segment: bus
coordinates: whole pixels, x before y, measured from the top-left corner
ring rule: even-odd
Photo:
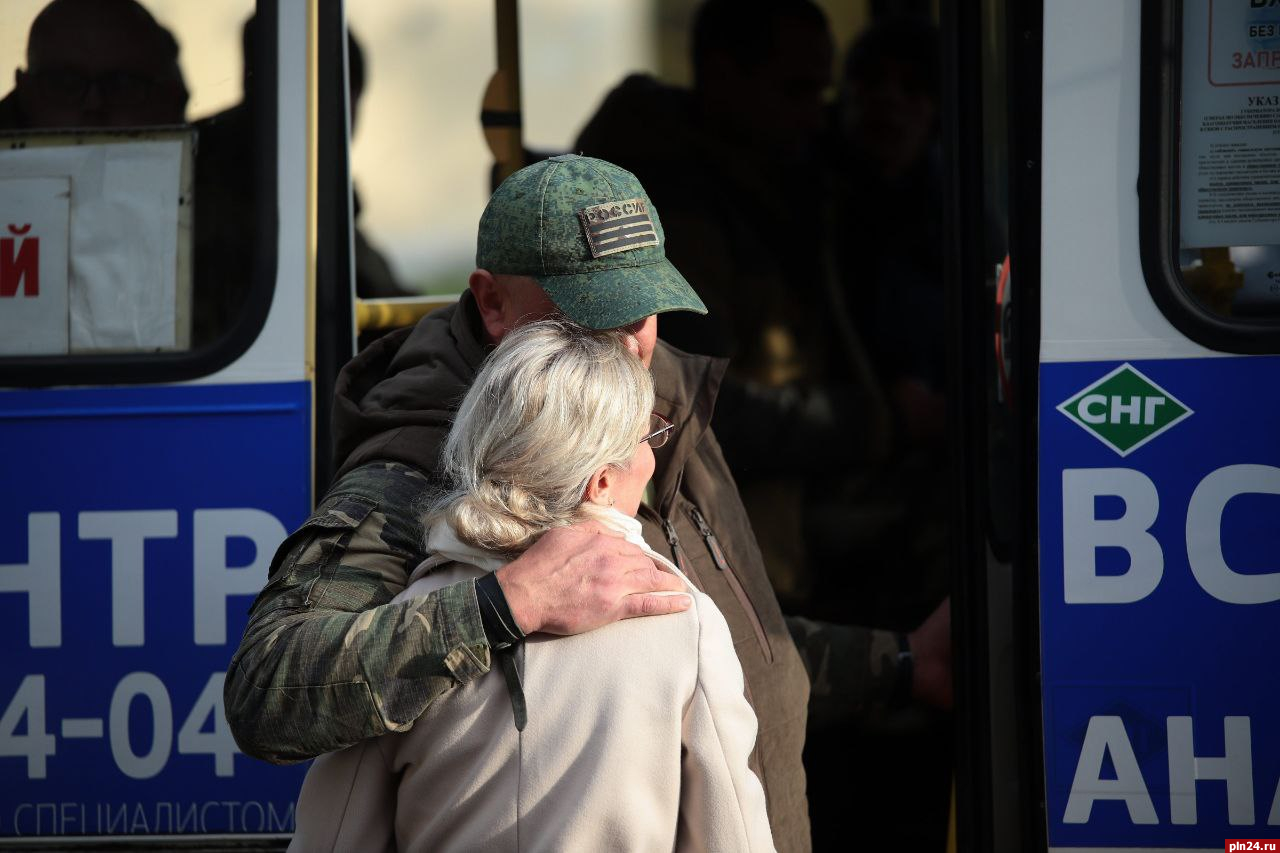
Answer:
[[[838,42],[912,11],[939,35],[891,56],[902,81],[937,67],[931,186],[913,202],[937,225],[895,234],[895,199],[841,173],[827,186],[848,193],[780,219],[831,252],[813,254],[837,280],[900,282],[901,288],[823,291],[849,319],[832,325],[831,340],[859,341],[845,370],[895,442],[923,427],[915,452],[859,464],[834,504],[765,471],[740,477],[781,600],[805,615],[908,631],[949,597],[954,710],[906,706],[854,722],[813,720],[807,759],[815,848],[1028,851],[1216,850],[1280,839],[1280,730],[1275,726],[1278,571],[1274,496],[1280,495],[1279,425],[1268,392],[1280,361],[1280,3],[1270,0],[954,0],[948,3],[823,0]],[[338,371],[368,337],[457,298],[470,245],[450,273],[412,273],[411,298],[365,282],[385,269],[411,270],[437,227],[418,222],[398,237],[359,156],[388,157],[393,133],[371,129],[380,57],[400,51],[411,94],[422,34],[435,33],[444,79],[470,47],[445,31],[482,6],[486,61],[470,98],[470,136],[434,139],[422,119],[400,138],[458,175],[465,156],[477,195],[554,144],[530,134],[537,112],[581,96],[592,109],[631,61],[636,30],[656,45],[651,71],[670,70],[696,3],[596,4],[235,0],[201,5],[144,0],[145,12],[109,16],[77,2],[31,29],[45,2],[7,9],[5,58],[41,39],[0,108],[0,338],[0,649],[0,849],[284,849],[306,765],[274,767],[239,753],[223,716],[222,679],[278,544],[311,513],[333,474],[328,417]],[[112,34],[96,68],[41,67],[79,28]],[[406,165],[392,167],[419,207],[473,230],[459,194],[423,192]],[[784,547],[795,528],[846,559],[815,575]],[[785,334],[794,303],[757,301],[763,341],[807,345]],[[866,443],[876,436],[870,415],[835,425]],[[348,32],[370,32],[368,98],[361,48]],[[760,363],[759,340],[736,353],[745,371]],[[936,280],[916,282],[917,263],[936,254]],[[795,117],[763,114],[760,127],[791,130]],[[558,77],[540,77],[535,57],[551,57]],[[375,260],[380,239],[396,265]],[[929,362],[897,371],[927,348]],[[849,60],[841,85],[863,73]],[[822,108],[836,122],[843,99]]]

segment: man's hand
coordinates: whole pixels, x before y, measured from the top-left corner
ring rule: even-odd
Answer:
[[[913,675],[912,694],[914,698],[939,708],[950,709],[953,704],[950,606],[948,596],[917,629],[907,636],[913,659]]]
[[[551,529],[525,553],[495,573],[514,619],[524,633],[542,632],[563,635],[583,633],[624,618],[666,614],[686,610],[692,603],[682,579],[660,568],[644,551],[594,522],[583,522],[568,528]]]

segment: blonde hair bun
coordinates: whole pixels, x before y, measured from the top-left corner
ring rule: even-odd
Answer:
[[[462,402],[442,452],[442,467],[452,488],[434,503],[428,519],[444,518],[462,541],[486,550],[508,554],[520,553],[550,528],[573,523],[583,517],[580,507],[591,476],[603,466],[626,467],[646,429],[654,402],[650,373],[628,347],[621,332],[587,330],[563,320],[543,320],[520,327],[507,334],[485,363]]]

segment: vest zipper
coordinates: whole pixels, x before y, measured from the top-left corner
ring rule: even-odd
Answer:
[[[689,502],[689,513],[697,528],[716,566],[722,573],[752,626],[767,662],[771,664],[774,658],[771,645],[756,608],[729,563],[714,533],[697,506]],[[674,536],[674,527],[670,530]]]

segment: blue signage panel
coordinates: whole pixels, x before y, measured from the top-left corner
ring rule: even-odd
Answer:
[[[1280,358],[1253,358],[1041,364],[1040,445],[1040,579],[1046,786],[1050,845],[1220,849],[1225,838],[1280,838],[1280,675],[1280,400],[1274,392]]]
[[[234,386],[67,389],[0,392],[0,443],[5,449],[0,479],[0,658],[0,837],[147,834],[273,833],[291,831],[302,767],[277,768],[238,753],[223,717],[222,680],[276,546],[308,513],[310,501],[310,394],[307,382]]]

